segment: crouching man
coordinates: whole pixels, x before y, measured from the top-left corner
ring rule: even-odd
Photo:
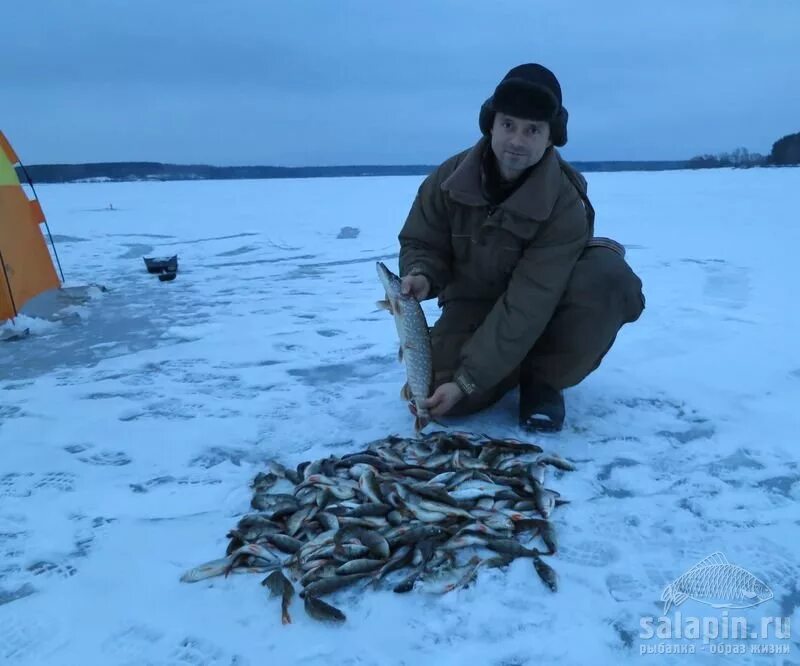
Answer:
[[[426,403],[433,417],[474,413],[495,403],[510,389],[520,386],[519,424],[532,431],[560,431],[565,420],[563,389],[577,384],[598,367],[623,325],[638,320],[645,306],[641,282],[624,260],[624,248],[614,240],[594,236],[595,212],[588,197],[586,180],[560,156],[556,148],[567,144],[567,114],[558,80],[551,71],[538,64],[524,64],[510,70],[480,110],[479,121],[482,137],[474,146],[448,159],[423,181],[400,234],[400,272],[404,291],[421,300],[436,297],[443,312],[431,330],[435,389]]]

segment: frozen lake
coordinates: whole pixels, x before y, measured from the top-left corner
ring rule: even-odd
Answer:
[[[344,627],[321,626],[296,607],[293,625],[282,626],[276,601],[268,598],[257,575],[239,575],[188,585],[178,580],[185,569],[224,555],[227,532],[249,508],[251,478],[273,457],[287,464],[351,451],[388,434],[412,435],[412,419],[398,395],[404,379],[393,322],[374,305],[382,295],[375,271],[376,259],[397,270],[398,235],[421,177],[43,185],[38,187],[69,286],[98,285],[59,322],[20,316],[31,337],[0,345],[0,662],[22,666],[45,664],[472,664],[508,666],[548,663],[718,663],[722,658],[696,639],[694,656],[641,655],[650,646],[679,643],[642,636],[642,618],[661,616],[663,589],[703,558],[717,551],[770,586],[773,598],[749,609],[729,611],[759,623],[763,617],[789,617],[797,624],[800,601],[800,447],[800,364],[796,258],[800,232],[790,192],[797,190],[799,169],[727,170],[586,174],[597,215],[596,232],[624,243],[628,261],[643,281],[648,306],[639,321],[623,328],[600,368],[567,394],[567,425],[561,434],[525,438],[516,426],[515,393],[482,415],[446,422],[458,429],[526,439],[574,460],[578,471],[551,476],[548,484],[571,501],[554,515],[561,548],[549,561],[561,577],[558,593],[547,591],[528,560],[517,559],[507,570],[482,571],[475,585],[447,596],[350,589],[331,598],[349,617]],[[181,262],[177,280],[163,283],[145,271],[142,256],[176,254]],[[789,648],[789,656],[737,655],[735,663],[800,663],[800,638],[760,641]],[[690,599],[667,614],[722,617],[722,611]],[[431,325],[439,312],[430,300],[424,304]]]

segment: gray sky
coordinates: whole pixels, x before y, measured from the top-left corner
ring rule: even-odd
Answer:
[[[632,0],[628,1],[438,0],[29,0],[5,3],[0,31],[3,103],[0,124],[24,162],[149,161],[235,165],[435,164],[479,139],[478,109],[511,66],[534,61],[550,67],[560,80],[569,117],[569,142],[561,151],[568,160],[683,159],[700,153],[729,151],[739,146],[766,154],[781,135],[800,131],[800,0]]]

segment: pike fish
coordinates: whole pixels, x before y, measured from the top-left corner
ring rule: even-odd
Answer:
[[[386,299],[377,303],[379,308],[388,310],[393,316],[400,344],[399,357],[406,365],[407,379],[401,395],[413,405],[415,413],[415,432],[421,431],[431,420],[428,410],[419,403],[430,396],[433,382],[433,370],[431,340],[425,315],[418,301],[411,295],[402,295],[401,290],[401,279],[387,268],[383,262],[376,262],[378,276],[385,290]]]

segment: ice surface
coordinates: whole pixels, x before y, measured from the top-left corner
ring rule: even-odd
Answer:
[[[0,344],[0,664],[400,664],[679,663],[722,660],[700,649],[694,657],[640,656],[640,618],[660,615],[662,589],[702,558],[718,551],[771,586],[775,598],[751,610],[750,616],[797,616],[800,603],[800,453],[800,365],[796,257],[800,236],[795,204],[785,193],[796,190],[798,169],[688,172],[587,174],[598,217],[596,231],[626,244],[628,261],[644,281],[647,307],[640,321],[624,328],[600,368],[567,394],[566,430],[539,438],[540,443],[576,461],[579,471],[557,475],[550,485],[571,501],[556,514],[561,551],[549,560],[561,578],[558,593],[547,591],[528,560],[518,560],[506,571],[481,571],[476,586],[447,596],[349,590],[330,598],[349,618],[343,627],[321,626],[294,606],[294,624],[282,627],[277,602],[268,598],[256,574],[185,585],[178,580],[183,570],[225,554],[226,533],[249,507],[249,481],[270,457],[292,465],[309,458],[346,453],[389,433],[412,434],[412,420],[398,393],[405,374],[397,359],[394,323],[373,304],[382,297],[373,266],[378,259],[397,269],[397,234],[420,183],[420,177],[49,185],[38,187],[73,297],[56,311],[21,315],[14,326],[30,328],[27,339]],[[515,393],[485,413],[447,424],[500,436],[523,437],[515,423]],[[147,273],[141,257],[176,254],[181,262],[177,280],[163,283]],[[680,607],[685,614],[706,615],[714,610],[690,600]],[[743,656],[736,663],[782,663],[782,657]],[[424,303],[431,324],[439,314],[434,302]],[[790,659],[800,660],[797,637],[791,645]]]

